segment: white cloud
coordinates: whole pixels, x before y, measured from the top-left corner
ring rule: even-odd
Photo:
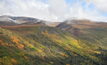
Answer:
[[[107,0],[93,0],[93,2],[98,9],[104,12],[107,12]]]
[[[96,21],[103,21],[107,22],[107,17],[102,15],[100,11],[96,8],[95,9],[89,10],[89,5],[93,3],[94,5],[94,1],[90,0],[86,0],[87,5],[84,5],[87,7],[84,9],[83,5],[80,4],[85,0],[80,1],[82,2],[79,1],[73,4],[72,5],[70,11],[71,9],[70,13],[69,18],[73,18],[82,19],[88,19]],[[88,10],[87,11],[87,9],[88,9]],[[70,16],[71,15],[73,16]]]
[[[0,3],[0,14],[2,15],[6,14],[4,15],[12,14],[10,15],[23,16],[28,16],[42,19],[47,19],[48,15],[49,17],[48,4],[46,4],[36,0],[5,0],[1,2]]]
[[[0,15],[9,15],[22,16],[26,16],[33,17],[41,19],[43,19],[51,21],[60,21],[65,20],[69,18],[75,17],[80,19],[84,19],[84,18],[93,20],[102,21],[107,21],[107,17],[101,15],[99,11],[97,10],[100,10],[106,12],[107,12],[107,3],[106,5],[107,0],[86,0],[87,2],[87,9],[88,9],[88,4],[89,6],[91,2],[92,3],[96,6],[97,9],[95,9],[91,11],[88,10],[84,9],[82,5],[81,4],[84,0],[79,1],[81,0],[78,1],[80,2],[75,2],[75,3],[71,5],[73,6],[68,7],[68,4],[64,1],[66,0],[49,0],[47,1],[49,2],[45,3],[39,0],[0,0]]]
[[[52,13],[50,14],[57,16],[59,19],[64,20],[62,19],[66,17],[65,16],[68,12],[68,7],[65,1],[66,0],[49,0],[49,11]]]

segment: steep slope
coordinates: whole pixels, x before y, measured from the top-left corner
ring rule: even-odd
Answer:
[[[67,21],[62,23],[57,26],[59,28],[63,30],[68,31],[72,34],[77,37],[81,40],[85,40],[89,42],[89,44],[93,44],[101,46],[99,47],[107,48],[107,42],[106,44],[107,36],[107,32],[106,34],[107,30],[107,23],[99,22],[94,22],[87,20],[70,20],[72,21]]]
[[[6,29],[0,28],[0,54],[0,64],[7,65],[106,65],[105,62],[106,62],[104,58],[106,57],[101,50],[102,49],[98,47],[100,46],[92,45],[90,45],[90,46],[84,42],[90,42],[83,39],[81,41],[80,39],[72,35],[68,32],[66,32],[62,30],[56,28],[44,26],[33,26],[27,27],[29,26],[22,27],[18,26],[14,27],[10,26],[10,27],[4,28]]]

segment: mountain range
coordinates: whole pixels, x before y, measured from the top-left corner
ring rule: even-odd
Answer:
[[[106,22],[97,22],[84,19],[84,20],[73,19],[71,20],[67,20],[63,22],[51,22],[38,19],[29,17],[18,17],[3,15],[5,16],[0,16],[0,65],[107,65],[107,24]]]

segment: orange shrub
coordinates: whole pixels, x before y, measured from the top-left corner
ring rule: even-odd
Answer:
[[[19,43],[19,41],[20,41],[17,37],[13,36],[11,38],[14,43]]]
[[[22,44],[17,44],[17,47],[21,49],[25,48],[24,47],[24,45]]]
[[[69,65],[71,64],[67,64],[65,65]]]
[[[17,60],[13,58],[11,60],[12,63],[17,64]]]

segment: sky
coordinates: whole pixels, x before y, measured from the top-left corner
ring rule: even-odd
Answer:
[[[87,19],[95,21],[100,21],[107,22],[107,0],[0,0],[0,15],[4,15],[19,16],[23,16],[32,17],[45,20],[50,21],[63,21],[69,19]]]

